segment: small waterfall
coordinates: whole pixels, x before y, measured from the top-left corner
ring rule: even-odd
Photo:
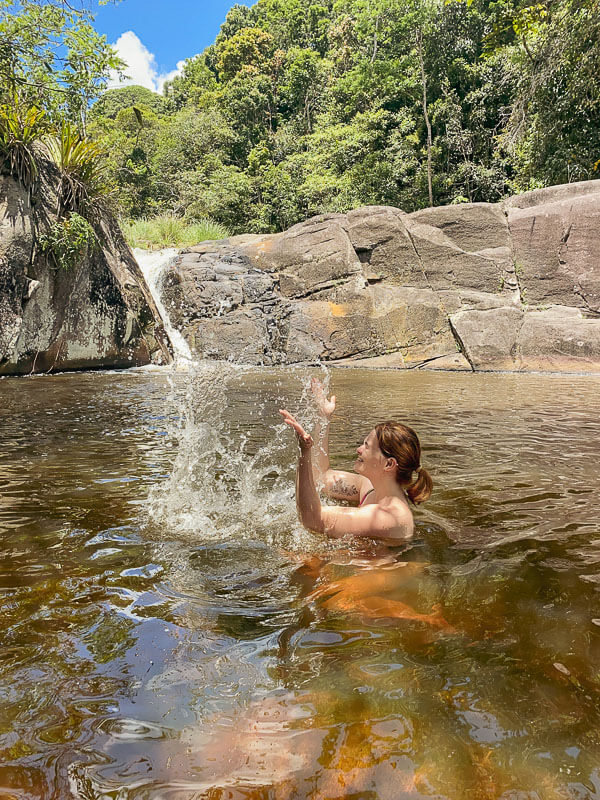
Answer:
[[[283,384],[273,375],[266,379],[270,390],[265,396],[264,384],[256,386],[257,369],[229,362],[195,361],[182,334],[174,328],[162,299],[162,286],[166,271],[178,252],[174,248],[151,252],[135,248],[134,253],[155,301],[174,350],[176,375],[170,367],[166,374],[171,389],[167,397],[164,417],[167,422],[168,448],[174,452],[168,475],[150,489],[147,505],[149,521],[157,538],[191,538],[195,541],[247,537],[250,533],[269,540],[284,531],[296,530],[296,538],[304,536],[296,518],[293,477],[296,455],[293,433],[284,427],[277,410],[291,402],[292,408],[300,406],[299,420],[310,430],[315,420],[315,411],[311,396],[309,376],[305,368],[287,367]],[[239,393],[258,393],[253,399],[247,425],[240,426]],[[327,386],[330,372],[323,366],[322,378]],[[256,440],[257,430],[262,430],[261,441],[259,445]]]
[[[146,280],[148,286],[161,316],[165,330],[173,348],[176,369],[188,369],[193,362],[193,358],[188,345],[183,336],[172,324],[167,310],[162,302],[162,286],[166,270],[177,254],[178,250],[171,248],[154,251],[147,251],[135,247],[133,252]]]

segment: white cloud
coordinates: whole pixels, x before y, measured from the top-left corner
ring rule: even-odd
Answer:
[[[157,85],[158,87],[157,92],[162,93],[163,86],[166,81],[171,80],[176,76],[182,74],[185,60],[179,60],[176,65],[176,69],[173,70],[165,74],[158,76],[158,80]]]
[[[161,92],[165,81],[170,80],[182,71],[184,60],[177,62],[177,68],[167,73],[158,73],[154,54],[149,51],[133,31],[125,31],[113,45],[117,53],[126,64],[125,73],[126,77],[120,79],[116,72],[111,72],[108,83],[108,89],[131,85],[138,85],[143,86],[155,92]]]

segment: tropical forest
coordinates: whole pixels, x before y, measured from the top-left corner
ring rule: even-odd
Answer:
[[[174,226],[215,223],[215,233],[276,232],[313,215],[371,205],[390,205],[410,212],[428,206],[497,200],[530,189],[598,177],[600,164],[600,17],[598,0],[340,0],[316,3],[305,0],[260,0],[252,6],[234,5],[229,11],[213,44],[185,63],[180,74],[165,84],[162,95],[137,85],[106,90],[108,71],[125,67],[103,37],[95,32],[93,14],[63,2],[2,2],[0,148],[20,126],[30,138],[62,130],[92,145],[87,151],[105,195],[109,195],[127,231],[141,235],[152,219]]]

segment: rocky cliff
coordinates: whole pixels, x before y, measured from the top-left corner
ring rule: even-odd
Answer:
[[[158,312],[139,268],[116,223],[108,213],[97,215],[92,222],[97,244],[70,269],[61,268],[40,251],[39,240],[55,221],[57,173],[49,163],[42,170],[39,187],[32,196],[11,177],[0,175],[0,374],[24,374],[76,369],[126,367],[146,364],[150,362],[167,363],[171,360],[169,347]]]
[[[198,356],[255,364],[299,363],[320,360],[350,362],[363,365],[479,370],[538,370],[600,372],[600,180],[529,192],[499,204],[478,203],[432,208],[409,214],[390,207],[366,207],[344,214],[317,216],[280,234],[237,236],[224,241],[203,243],[182,251],[165,284],[165,300],[173,320]]]

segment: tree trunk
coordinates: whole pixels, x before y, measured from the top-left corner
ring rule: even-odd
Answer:
[[[379,15],[376,17],[373,44],[373,48],[371,60],[370,64],[373,64],[375,60],[377,54],[378,44],[378,31],[380,19]]]
[[[425,122],[427,129],[427,171],[428,183],[429,205],[433,206],[432,179],[432,132],[427,107],[427,85],[424,64],[422,42],[422,30],[418,29],[417,40],[419,60],[422,84],[422,104]]]

